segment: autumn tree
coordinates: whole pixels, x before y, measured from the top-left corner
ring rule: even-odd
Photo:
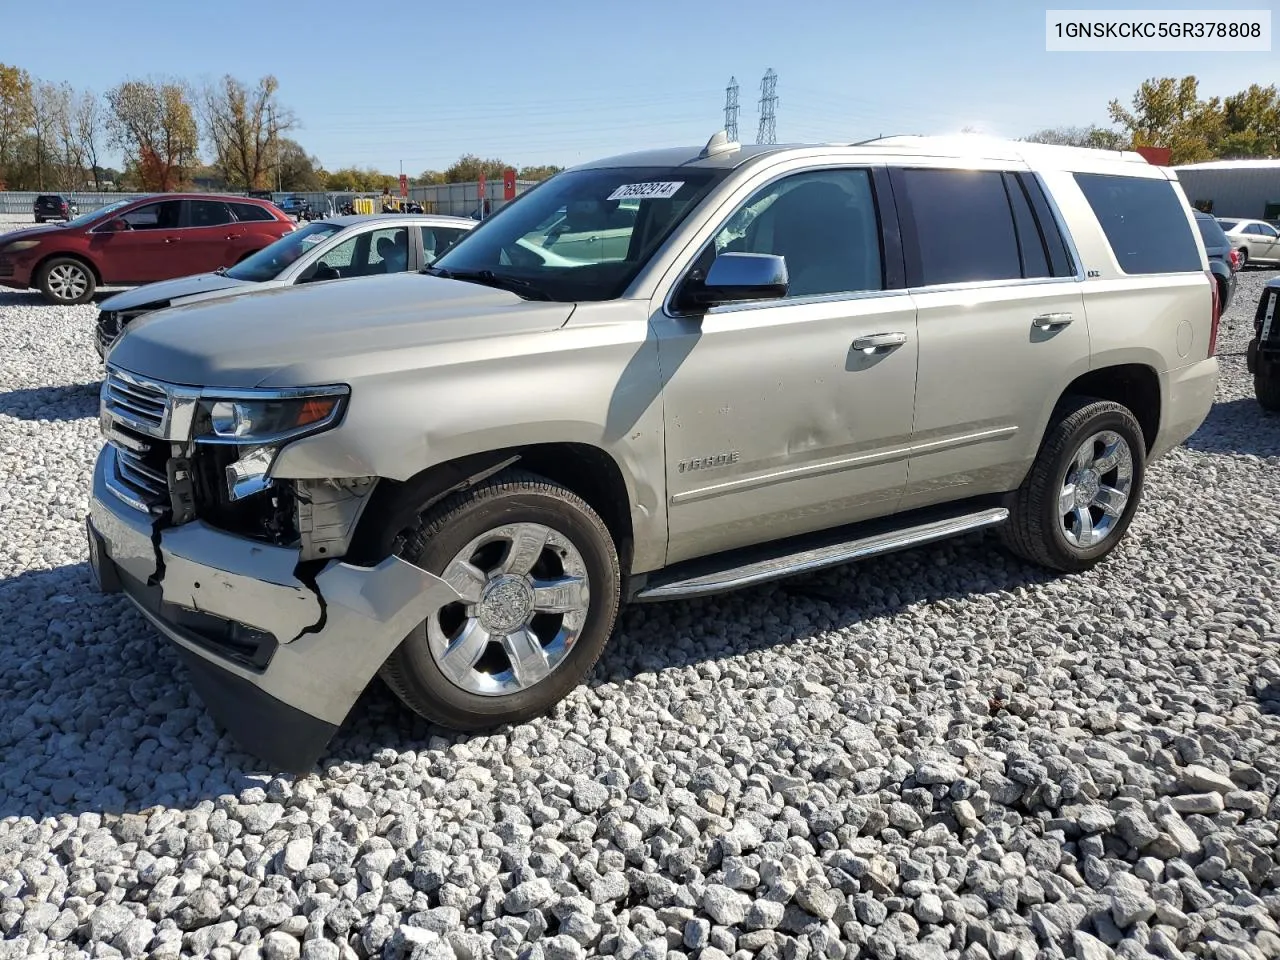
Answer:
[[[497,159],[482,159],[473,154],[465,154],[446,169],[444,175],[446,182],[454,183],[459,182],[478,182],[482,171],[488,181],[500,180],[509,165],[501,160]]]
[[[524,180],[540,181],[548,178],[560,172],[564,169],[562,166],[552,165],[534,165],[520,168],[517,175],[519,179]]]
[[[447,183],[444,172],[433,170],[425,170],[414,179],[414,183],[418,185],[431,185],[442,184]]]
[[[272,75],[262,76],[252,88],[229,74],[217,82],[205,87],[201,96],[201,111],[208,139],[214,150],[215,162],[230,187],[242,189],[266,189],[273,185],[274,169],[282,160],[280,153],[281,135],[297,125],[292,113],[280,107],[277,102],[278,80]]]
[[[32,85],[29,117],[30,127],[34,140],[37,169],[37,190],[46,190],[46,174],[52,179],[53,170],[47,169],[52,165],[47,161],[56,156],[56,140],[59,123],[58,117],[65,99],[65,91],[56,84],[36,80]]]
[[[1123,135],[1116,131],[1094,125],[1084,127],[1072,126],[1042,129],[1024,138],[1028,142],[1102,149],[1125,149],[1128,145]]]
[[[282,190],[307,192],[324,190],[326,186],[321,163],[317,157],[308,154],[301,144],[289,138],[281,138],[279,142],[279,172],[280,186]]]
[[[1223,134],[1215,152],[1217,156],[1225,158],[1269,157],[1280,155],[1280,93],[1275,85],[1264,87],[1254,84],[1245,90],[1224,99],[1222,103],[1223,118]]]
[[[135,175],[142,189],[150,191],[171,191],[184,182],[187,170],[195,162],[198,148],[198,131],[190,96],[182,83],[170,80],[148,81],[128,80],[106,93],[109,108],[108,125],[111,143],[127,153],[134,162]]]
[[[1194,75],[1181,78],[1154,78],[1143,82],[1131,100],[1131,109],[1127,109],[1116,99],[1107,106],[1112,121],[1121,127],[1132,147],[1161,146],[1170,148],[1172,165],[1212,159],[1215,155],[1214,148],[1224,132],[1222,103],[1219,97],[1201,101],[1198,94],[1198,81]]]
[[[84,91],[78,95],[73,106],[72,125],[83,163],[88,169],[93,181],[95,190],[100,190],[103,177],[99,165],[100,142],[102,131],[102,117],[98,97],[91,91]]]
[[[13,162],[18,139],[24,135],[29,128],[31,112],[32,82],[28,73],[20,68],[0,63],[0,181],[8,176],[12,179],[10,167]]]

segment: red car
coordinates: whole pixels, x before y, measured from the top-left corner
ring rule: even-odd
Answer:
[[[122,200],[59,225],[24,229],[0,235],[0,285],[19,289],[38,288],[48,303],[67,305],[88,302],[99,285],[135,285],[228,268],[298,227],[275,204],[252,198],[186,194],[162,194],[134,200]]]

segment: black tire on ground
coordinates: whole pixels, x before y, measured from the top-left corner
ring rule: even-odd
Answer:
[[[1263,409],[1269,412],[1280,412],[1280,364],[1265,364],[1259,361],[1254,377],[1255,395],[1258,402]]]
[[[1010,515],[1008,522],[1000,528],[1001,538],[1007,548],[1022,558],[1060,572],[1077,572],[1089,569],[1111,552],[1123,537],[1140,501],[1144,479],[1146,447],[1141,428],[1133,414],[1121,404],[1087,397],[1068,397],[1055,413],[1031,468],[1019,489],[1008,495],[1006,502]],[[1125,440],[1132,455],[1132,483],[1129,497],[1114,527],[1102,542],[1086,549],[1068,542],[1058,511],[1058,499],[1075,454],[1091,435],[1104,430],[1114,431]]]
[[[505,471],[467,491],[453,495],[422,514],[414,527],[399,538],[398,555],[434,574],[439,574],[468,543],[486,532],[510,523],[535,523],[548,526],[573,543],[585,563],[590,593],[588,611],[579,638],[560,664],[540,682],[510,695],[488,696],[464,690],[443,673],[429,650],[426,623],[417,625],[380,669],[380,675],[395,694],[411,709],[427,719],[454,730],[480,730],[524,721],[544,713],[576,687],[594,666],[612,632],[619,607],[621,575],[615,546],[606,525],[587,503],[567,489],[526,471]]]
[[[82,260],[74,257],[54,257],[40,266],[36,277],[37,285],[47,302],[58,305],[75,305],[89,302],[96,291],[96,279],[92,268]],[[75,277],[79,277],[79,286],[68,287],[68,283]]]
[[[35,222],[38,224],[43,223],[45,222],[45,218],[38,216],[35,217]]]
[[[1245,269],[1248,265],[1249,261],[1248,249],[1243,247],[1237,250],[1239,257],[1239,265],[1238,269],[1241,270]]]

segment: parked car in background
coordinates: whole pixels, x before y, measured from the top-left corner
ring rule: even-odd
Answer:
[[[40,194],[33,202],[33,210],[34,218],[37,223],[42,223],[52,220],[68,221],[79,215],[77,202],[72,198],[58,194]]]
[[[192,194],[165,194],[118,202],[78,217],[63,225],[31,228],[0,235],[0,286],[22,289],[38,288],[48,303],[67,305],[89,302],[98,286],[147,283],[232,266],[298,227],[274,205],[258,199]]]
[[[297,221],[309,220],[313,219],[313,212],[308,198],[292,195],[284,198],[279,204],[279,208]]]
[[[1220,308],[1224,313],[1229,307],[1236,289],[1236,276],[1239,261],[1237,252],[1216,220],[1210,215],[1198,210],[1193,210],[1197,226],[1205,247],[1211,269],[1219,286]]]
[[[1218,218],[1218,222],[1240,257],[1239,267],[1243,268],[1252,262],[1267,263],[1280,263],[1280,231],[1267,222],[1259,220]]]
[[[1256,400],[1266,411],[1280,412],[1280,315],[1280,276],[1270,280],[1261,294],[1254,320],[1254,335],[1247,348],[1247,368],[1254,378]]]
[[[140,316],[163,308],[225,297],[252,290],[418,269],[430,264],[446,247],[477,224],[467,218],[378,214],[332,218],[313,222],[287,235],[230,268],[145,285],[109,298],[103,302],[96,323],[95,346],[102,357],[124,329]]]
[[[612,157],[559,173],[458,240],[427,272],[256,293],[168,310],[132,327],[108,355],[98,420],[106,440],[94,469],[87,535],[90,566],[102,590],[124,592],[177,647],[206,706],[243,746],[285,771],[308,771],[376,674],[415,712],[452,729],[487,729],[537,716],[574,689],[601,656],[622,602],[702,596],[992,527],[1015,555],[1056,571],[1086,571],[1118,548],[1143,499],[1144,469],[1198,429],[1215,399],[1220,298],[1186,198],[1171,171],[1136,154],[1021,143],[905,137],[841,146],[736,145],[719,133],[707,145]],[[629,244],[577,243],[568,267],[531,252],[564,209],[573,213],[565,234],[605,228],[628,232]],[[1158,522],[1123,553],[1160,550]],[[629,227],[615,225],[618,199],[638,201]]]

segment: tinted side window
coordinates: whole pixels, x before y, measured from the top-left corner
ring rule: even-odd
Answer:
[[[779,255],[785,258],[790,281],[788,298],[883,289],[879,226],[869,171],[854,169],[807,172],[786,177],[762,188],[741,207],[712,241],[715,252],[746,252]]]
[[[1013,216],[1001,172],[933,169],[906,169],[894,172],[895,196],[900,183],[907,203],[903,239],[909,262],[908,284],[925,285],[1022,278],[1022,270]]]
[[[191,200],[189,204],[190,227],[206,227],[222,225],[232,222],[231,214],[226,204],[218,201],[200,200]]]
[[[144,205],[122,214],[122,219],[126,220],[134,230],[149,229],[175,229],[179,225],[182,200],[168,200]]]
[[[244,222],[253,221],[269,221],[274,219],[267,210],[257,205],[249,204],[236,203],[232,205],[237,220]]]
[[[1036,278],[1052,276],[1044,241],[1023,187],[1013,173],[1005,173],[1003,179],[1014,217],[1017,238],[1022,257],[1022,277],[1027,278]]]
[[[1121,269],[1128,274],[1144,274],[1201,271],[1200,252],[1173,184],[1168,180],[1117,175],[1076,173],[1074,177],[1100,224]]]
[[[1020,183],[1033,208],[1049,259],[1052,276],[1063,277],[1075,275],[1076,267],[1063,234],[1038,179],[1030,172],[1018,172],[1014,178]]]

